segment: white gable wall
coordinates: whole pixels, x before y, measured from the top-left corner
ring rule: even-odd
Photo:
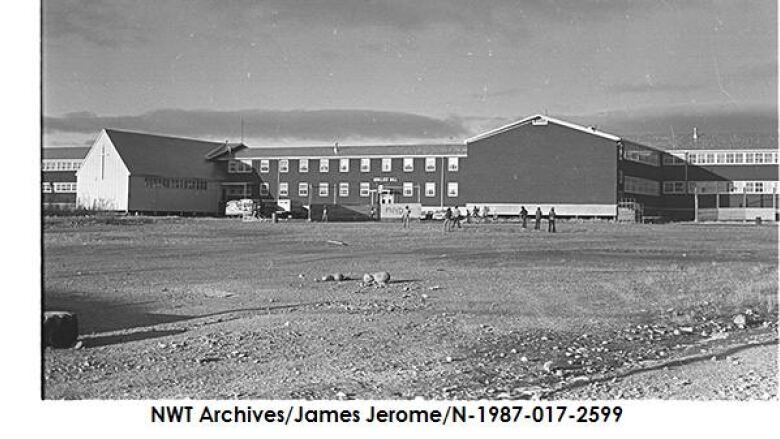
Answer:
[[[84,208],[97,210],[124,211],[128,210],[129,184],[129,172],[104,129],[90,149],[77,173],[77,205]]]

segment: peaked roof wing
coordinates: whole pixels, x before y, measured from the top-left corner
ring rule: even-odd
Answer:
[[[490,137],[510,130],[523,125],[536,121],[542,121],[566,127],[594,135],[614,141],[621,141],[621,138],[615,135],[603,132],[593,128],[587,127],[540,114],[537,114],[518,121],[505,125],[470,138],[466,139],[466,143],[470,143]]]
[[[218,142],[203,141],[191,139],[170,137],[137,132],[123,131],[112,129],[105,129],[106,133],[127,167],[130,173],[136,175],[162,175],[174,177],[213,178],[223,177],[221,167],[206,159],[206,154],[223,145]]]

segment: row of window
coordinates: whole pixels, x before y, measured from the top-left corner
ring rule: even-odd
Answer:
[[[42,161],[42,171],[75,171],[79,169],[81,165],[81,160],[56,160],[48,159]]]
[[[404,182],[402,185],[402,197],[414,197],[415,188],[421,189],[410,182]],[[436,197],[436,183],[432,182],[426,182],[424,186],[424,197]],[[350,197],[350,184],[346,182],[338,183],[338,197]],[[320,182],[317,187],[319,197],[328,197],[330,192],[330,184],[326,182]],[[310,184],[305,182],[300,182],[298,185],[298,197],[309,197]],[[369,182],[361,182],[359,185],[359,197],[369,197],[371,191]],[[458,182],[449,182],[447,185],[447,197],[458,197]],[[289,197],[289,183],[280,181],[278,197]],[[269,187],[268,183],[261,183],[260,190],[261,195],[269,195]]]
[[[688,163],[703,165],[725,165],[748,164],[778,164],[778,156],[777,152],[736,151],[705,151],[703,152],[674,153],[664,157],[663,164],[669,166],[683,166],[686,162],[686,155]]]
[[[660,196],[660,185],[657,181],[631,176],[625,176],[623,188],[624,192],[629,193],[654,196]]]
[[[77,193],[77,182],[56,182],[52,183],[48,182],[42,182],[42,193],[53,193],[51,192],[59,193]]]
[[[239,173],[252,172],[251,166],[247,167],[246,163],[236,160],[231,160],[228,164],[228,172],[233,173]],[[435,172],[437,167],[436,162],[436,157],[426,157],[424,168],[426,172]],[[447,169],[452,172],[457,172],[459,168],[459,157],[448,157]],[[403,158],[402,170],[405,172],[414,172],[414,158]],[[339,161],[339,172],[346,173],[350,171],[350,159],[342,157]],[[360,172],[371,172],[371,158],[360,158]],[[381,172],[392,172],[392,158],[381,158]],[[289,173],[290,159],[280,159],[278,162],[278,168],[280,173]],[[261,159],[259,162],[259,173],[270,173],[270,159]],[[306,174],[309,170],[309,159],[298,159],[298,171]],[[329,172],[330,166],[330,159],[319,159],[319,172],[324,173]]]
[[[207,191],[207,180],[188,178],[173,178],[155,177],[144,177],[145,187],[152,189],[173,189],[194,190]]]
[[[665,181],[663,184],[663,194],[693,194],[697,193],[702,194],[729,193],[775,193],[777,190],[778,182],[772,181],[700,181],[696,182],[674,181]]]
[[[623,158],[627,160],[641,163],[657,167],[660,165],[660,156],[658,152],[637,147],[630,145],[624,145]]]

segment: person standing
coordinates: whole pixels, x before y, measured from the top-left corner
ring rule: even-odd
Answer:
[[[455,208],[453,212],[452,221],[450,226],[450,230],[454,230],[456,224],[459,229],[462,228],[461,223],[461,219],[460,210],[458,206],[455,206]]]
[[[323,222],[328,222],[328,218],[327,205],[323,205],[322,215],[321,220]]]
[[[404,228],[408,228],[410,225],[410,219],[411,211],[408,205],[404,208],[402,215],[403,227]]]
[[[444,217],[444,232],[448,232],[450,228],[450,224],[452,216],[452,211],[449,207],[445,210]]]
[[[541,221],[542,217],[542,212],[540,207],[537,207],[537,209],[535,213],[535,230],[540,230]]]
[[[556,232],[555,219],[556,213],[555,215],[554,207],[551,207],[551,208],[548,215],[548,232],[554,233]]]
[[[522,228],[525,229],[527,228],[527,221],[528,213],[524,206],[521,206],[520,214],[520,218],[522,222]]]

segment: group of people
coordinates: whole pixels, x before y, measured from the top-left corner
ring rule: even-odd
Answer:
[[[462,228],[461,221],[462,218],[460,208],[456,206],[453,208],[447,207],[444,213],[444,232],[451,232],[456,228]],[[556,215],[554,207],[551,207],[547,215],[548,227],[548,232],[552,233],[556,233]],[[410,228],[411,212],[410,206],[406,205],[402,212],[402,220],[403,228]],[[523,229],[528,228],[528,211],[522,205],[519,214]],[[535,230],[540,230],[543,215],[541,207],[537,207],[534,217],[535,221]],[[478,218],[480,210],[476,205],[472,211],[466,210],[466,217],[468,221],[471,216]],[[323,207],[322,221],[327,223],[327,207]],[[482,216],[486,217],[489,211],[487,206],[482,208]],[[374,219],[374,209],[372,206],[371,211],[371,218]],[[494,218],[497,216],[497,212],[493,211]]]
[[[554,208],[555,207],[551,207],[547,217],[548,219],[548,232],[555,233],[556,231],[556,214]],[[543,214],[542,213],[541,207],[537,207],[535,214],[535,230],[540,230],[541,226],[541,222]],[[520,218],[522,222],[522,228],[527,228],[528,211],[526,210],[524,206],[521,206],[520,214]]]
[[[459,207],[455,206],[454,210],[448,207],[444,213],[444,232],[450,232],[454,230],[455,226],[462,229],[461,222],[461,216]]]

